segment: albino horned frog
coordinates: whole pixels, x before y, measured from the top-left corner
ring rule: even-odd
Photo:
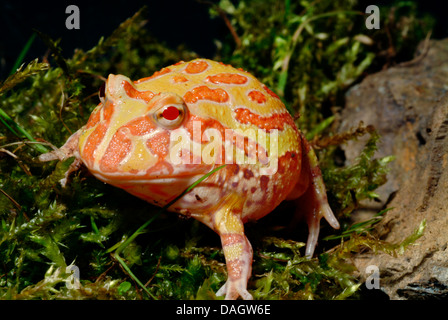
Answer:
[[[200,177],[223,164],[228,164],[214,173],[167,209],[197,219],[220,235],[229,278],[216,295],[225,295],[226,299],[253,299],[246,287],[251,274],[252,248],[244,232],[244,222],[259,219],[268,214],[284,200],[295,200],[300,215],[305,216],[309,228],[306,255],[312,257],[316,245],[321,217],[325,218],[334,229],[340,227],[328,204],[325,188],[314,151],[299,130],[279,97],[249,73],[218,62],[205,59],[197,59],[189,62],[180,62],[162,69],[151,76],[134,82],[122,75],[109,75],[105,85],[100,91],[100,103],[92,113],[87,123],[71,136],[61,148],[40,156],[41,161],[76,157],[75,164],[84,164],[95,177],[158,206],[164,206],[179,195]]]

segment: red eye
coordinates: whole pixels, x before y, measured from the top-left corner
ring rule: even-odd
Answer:
[[[182,125],[188,110],[181,97],[176,96],[172,96],[175,94],[167,93],[169,94],[163,94],[162,101],[156,101],[157,104],[161,104],[161,106],[156,107],[155,111],[151,112],[155,122],[162,127],[169,130],[175,129]],[[166,99],[167,100],[174,100],[167,103]]]
[[[180,113],[178,109],[179,108],[177,108],[173,106],[169,106],[162,112],[162,116],[167,120],[176,120]]]

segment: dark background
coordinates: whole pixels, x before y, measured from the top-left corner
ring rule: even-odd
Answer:
[[[6,78],[21,51],[32,34],[34,28],[48,35],[53,39],[62,39],[61,45],[64,57],[71,57],[75,48],[88,50],[97,44],[101,36],[107,37],[117,28],[119,24],[135,14],[145,4],[148,8],[147,12],[148,22],[146,26],[154,36],[173,47],[185,42],[190,49],[202,56],[212,56],[215,51],[215,45],[213,39],[222,38],[228,31],[222,19],[209,19],[209,6],[194,0],[172,1],[153,0],[85,1],[7,1],[0,0],[0,79]],[[77,5],[80,11],[80,29],[67,30],[64,23],[69,15],[65,13],[66,7],[71,4]],[[42,40],[37,36],[25,60],[28,61],[37,57],[41,58],[47,50]]]
[[[87,50],[96,45],[101,36],[109,36],[118,26],[121,22],[130,17],[144,5],[148,6],[148,22],[146,26],[154,36],[173,47],[183,43],[190,49],[205,57],[212,57],[215,52],[214,39],[221,39],[229,33],[221,18],[209,19],[209,6],[194,0],[136,0],[102,1],[97,0],[83,1],[8,1],[0,0],[0,80],[5,79],[10,72],[18,56],[33,32],[32,27],[48,35],[53,39],[62,39],[61,45],[64,57],[71,57],[75,48]],[[419,8],[422,13],[428,12],[437,19],[437,24],[433,32],[433,38],[441,38],[448,37],[448,0],[427,0],[419,1]],[[80,30],[68,30],[65,26],[65,20],[69,15],[65,13],[66,7],[71,4],[76,4],[80,10]],[[46,54],[47,49],[41,39],[37,37],[33,43],[24,61],[27,62],[37,57],[41,58]],[[385,1],[372,0],[364,1],[366,6],[371,3],[380,6],[389,4],[395,1]],[[210,0],[216,3],[218,0]],[[238,0],[232,0],[235,4]]]

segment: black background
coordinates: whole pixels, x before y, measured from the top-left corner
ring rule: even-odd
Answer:
[[[169,1],[154,0],[86,1],[0,1],[0,79],[6,78],[19,54],[32,34],[34,28],[48,35],[53,39],[62,39],[61,45],[64,57],[71,57],[75,48],[88,50],[97,44],[101,36],[107,37],[117,28],[119,24],[135,14],[145,4],[148,8],[147,14],[148,22],[146,26],[154,36],[170,46],[175,47],[182,43],[187,44],[188,48],[205,57],[212,57],[215,51],[214,39],[222,38],[228,31],[222,19],[210,19],[208,6],[195,0]],[[80,29],[67,30],[64,23],[69,15],[64,12],[69,4],[76,4],[80,11]],[[41,58],[47,50],[42,40],[38,36],[33,43],[24,61],[28,61],[37,57]]]

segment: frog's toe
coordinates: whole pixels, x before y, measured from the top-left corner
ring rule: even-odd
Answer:
[[[227,280],[227,282],[218,290],[216,294],[217,296],[221,296],[225,295],[225,299],[228,300],[236,300],[240,295],[242,299],[247,300],[253,300],[253,298],[251,294],[247,291],[246,287],[246,283],[240,279],[235,281]]]
[[[243,290],[238,291],[238,294],[245,300],[253,300],[253,296],[245,289]]]
[[[320,207],[321,214],[331,226],[335,229],[339,229],[340,227],[340,225],[338,221],[330,207],[328,203],[329,202],[326,202],[321,204],[321,209]]]
[[[39,155],[38,157],[39,161],[44,162],[46,162],[56,160],[63,160],[66,158],[66,154],[61,150],[56,148],[54,151],[48,152],[44,154]]]
[[[307,221],[309,232],[307,242],[305,255],[310,258],[312,257],[318,240],[320,228],[320,221],[322,217],[326,217],[325,218],[333,228],[338,229],[340,226],[330,207],[327,203],[317,202],[314,208],[310,209],[307,217]]]
[[[226,294],[227,288],[227,282],[216,292],[216,296],[222,296]]]

